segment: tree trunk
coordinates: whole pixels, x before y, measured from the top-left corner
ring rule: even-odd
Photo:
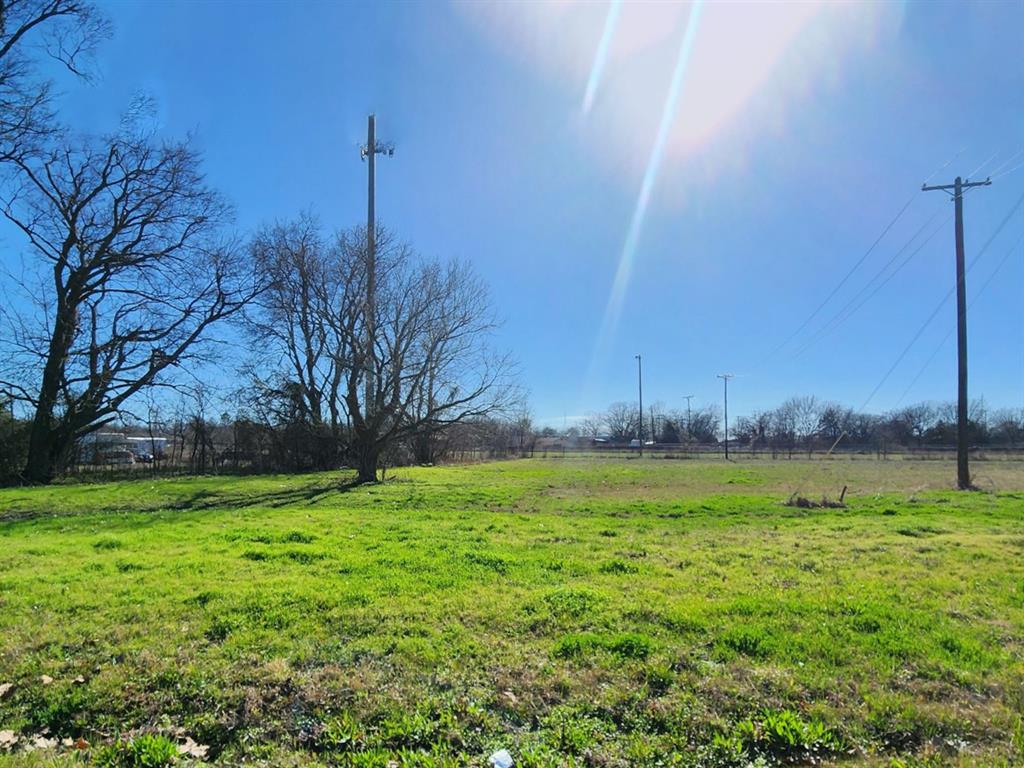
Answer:
[[[74,450],[74,440],[61,429],[54,430],[38,414],[34,420],[30,435],[30,446],[23,474],[24,479],[29,483],[38,484],[50,483],[58,474],[66,468]]]
[[[54,325],[48,345],[46,362],[43,369],[38,400],[30,432],[28,455],[24,472],[25,479],[32,483],[50,483],[55,476],[62,458],[70,453],[70,445],[64,444],[70,437],[53,429],[54,415],[67,357],[75,336],[77,325],[77,303],[67,295],[72,293],[71,283],[78,284],[74,277],[63,287],[57,278],[57,304]]]
[[[432,436],[428,433],[424,433],[416,436],[413,442],[415,462],[420,465],[434,464],[434,446]]]
[[[379,455],[378,449],[372,445],[359,445],[357,453],[358,459],[357,466],[358,472],[357,483],[373,483],[377,482],[377,471]]]
[[[56,473],[56,469],[52,454],[51,435],[47,424],[37,415],[31,430],[29,450],[23,474],[25,480],[30,483],[37,484],[46,484],[53,480]]]

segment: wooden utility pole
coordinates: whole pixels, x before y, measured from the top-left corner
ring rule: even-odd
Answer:
[[[728,420],[728,382],[735,374],[725,373],[727,374],[718,374],[717,377],[723,379],[724,389],[724,410],[725,444],[725,460],[729,460],[729,443]]]
[[[967,308],[965,277],[965,264],[963,222],[963,191],[972,187],[991,185],[991,179],[979,182],[963,181],[958,175],[953,184],[932,186],[922,185],[922,191],[944,191],[951,194],[955,204],[955,239],[956,261],[958,382],[957,427],[957,482],[959,490],[971,489],[968,459],[968,381],[966,316]]]
[[[373,379],[375,370],[375,324],[376,260],[375,201],[375,158],[378,153],[393,156],[394,148],[392,144],[378,144],[375,135],[375,114],[369,114],[368,119],[367,143],[359,149],[361,158],[368,161],[367,243],[367,292],[364,321],[366,330],[367,350],[365,401],[364,409],[366,418],[370,417],[375,396]]]
[[[643,422],[644,420],[642,394],[642,358],[640,354],[635,355],[638,365],[638,382],[639,404],[639,436],[638,434],[640,456],[643,457]]]
[[[691,409],[691,401],[694,395],[683,396],[687,403],[687,435],[688,441],[692,434],[691,427],[692,422]]]

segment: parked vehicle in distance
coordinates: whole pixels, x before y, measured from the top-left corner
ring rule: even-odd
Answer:
[[[122,450],[111,450],[102,452],[98,454],[96,463],[101,463],[111,465],[133,465],[135,462],[135,456],[130,450],[124,449]]]

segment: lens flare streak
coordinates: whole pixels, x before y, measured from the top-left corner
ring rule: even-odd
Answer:
[[[636,254],[637,245],[652,192],[659,173],[665,148],[677,110],[685,75],[695,39],[703,2],[698,0],[691,5],[689,16],[664,105],[659,126],[646,168],[609,297],[600,334],[597,340],[598,347],[605,347],[617,327]]]
[[[609,6],[605,21],[603,32],[597,49],[585,92],[582,108],[584,116],[588,115],[593,105],[594,99],[602,78],[610,47],[622,7],[622,0],[612,0]]]

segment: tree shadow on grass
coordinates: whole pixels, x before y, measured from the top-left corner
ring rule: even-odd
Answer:
[[[240,509],[255,507],[278,508],[295,505],[314,506],[332,496],[349,492],[358,486],[357,481],[351,480],[340,483],[322,484],[309,487],[293,488],[250,494],[240,492],[201,490],[186,498],[165,506],[164,509],[181,510]]]
[[[172,499],[162,498],[149,503],[143,500],[131,508],[115,508],[106,510],[111,517],[129,514],[153,514],[165,512],[200,512],[218,510],[236,510],[250,508],[270,508],[275,509],[290,506],[314,506],[336,495],[346,493],[356,488],[358,484],[354,479],[254,493],[245,493],[245,483],[241,482],[236,490],[223,490],[201,489],[183,498]],[[103,514],[103,510],[93,508],[67,509],[58,512],[46,507],[0,510],[0,523],[15,523],[47,518],[51,519]]]

